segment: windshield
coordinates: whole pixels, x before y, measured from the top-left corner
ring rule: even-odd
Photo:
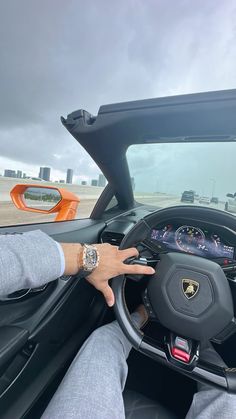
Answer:
[[[235,162],[236,152],[236,146],[235,142],[202,142],[200,143],[169,143],[141,144],[130,146],[127,152],[127,158],[131,176],[135,199],[141,203],[150,204],[156,207],[161,208],[178,205],[199,205],[216,208],[220,210],[225,210],[236,215],[236,166]]]

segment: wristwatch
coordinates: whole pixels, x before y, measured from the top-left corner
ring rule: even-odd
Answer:
[[[78,260],[80,269],[79,272],[79,276],[81,277],[85,277],[92,273],[94,269],[98,267],[99,263],[99,253],[96,246],[94,245],[82,244],[82,249],[80,253],[79,254]]]

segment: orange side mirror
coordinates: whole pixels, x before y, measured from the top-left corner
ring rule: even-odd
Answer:
[[[46,214],[57,213],[57,215],[54,221],[60,221],[71,220],[75,218],[78,207],[80,201],[79,197],[72,193],[62,188],[58,188],[50,186],[41,186],[33,184],[19,184],[14,186],[10,193],[12,201],[17,208],[21,210],[40,213]]]

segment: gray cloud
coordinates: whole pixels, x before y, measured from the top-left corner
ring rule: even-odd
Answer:
[[[231,88],[236,85],[236,73],[235,69],[236,55],[236,10],[234,1],[229,1],[223,4],[221,0],[190,2],[186,0],[149,1],[135,0],[122,0],[118,2],[105,0],[86,2],[82,1],[42,0],[11,0],[1,5],[0,22],[0,78],[1,88],[0,111],[0,137],[1,155],[12,159],[38,165],[45,165],[64,170],[68,167],[78,167],[78,173],[83,172],[91,176],[98,171],[91,163],[82,149],[60,124],[59,117],[81,107],[95,113],[101,104],[190,92]]]
[[[193,189],[200,195],[212,196],[212,190],[219,197],[224,200],[227,193],[232,193],[236,192],[235,177],[235,168],[236,142],[228,142],[226,143],[210,143],[154,144],[133,146],[129,148],[127,155],[131,173],[135,180],[136,192],[165,192],[178,195],[185,190]]]

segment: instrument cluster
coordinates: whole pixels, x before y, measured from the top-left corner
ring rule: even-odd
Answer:
[[[199,228],[198,226],[184,225],[180,225],[173,223],[168,223],[163,226],[152,229],[150,239],[155,242],[158,242],[165,246],[169,250],[180,251],[199,256],[209,258],[221,258],[234,259],[235,248],[231,246],[218,234],[210,228]]]

